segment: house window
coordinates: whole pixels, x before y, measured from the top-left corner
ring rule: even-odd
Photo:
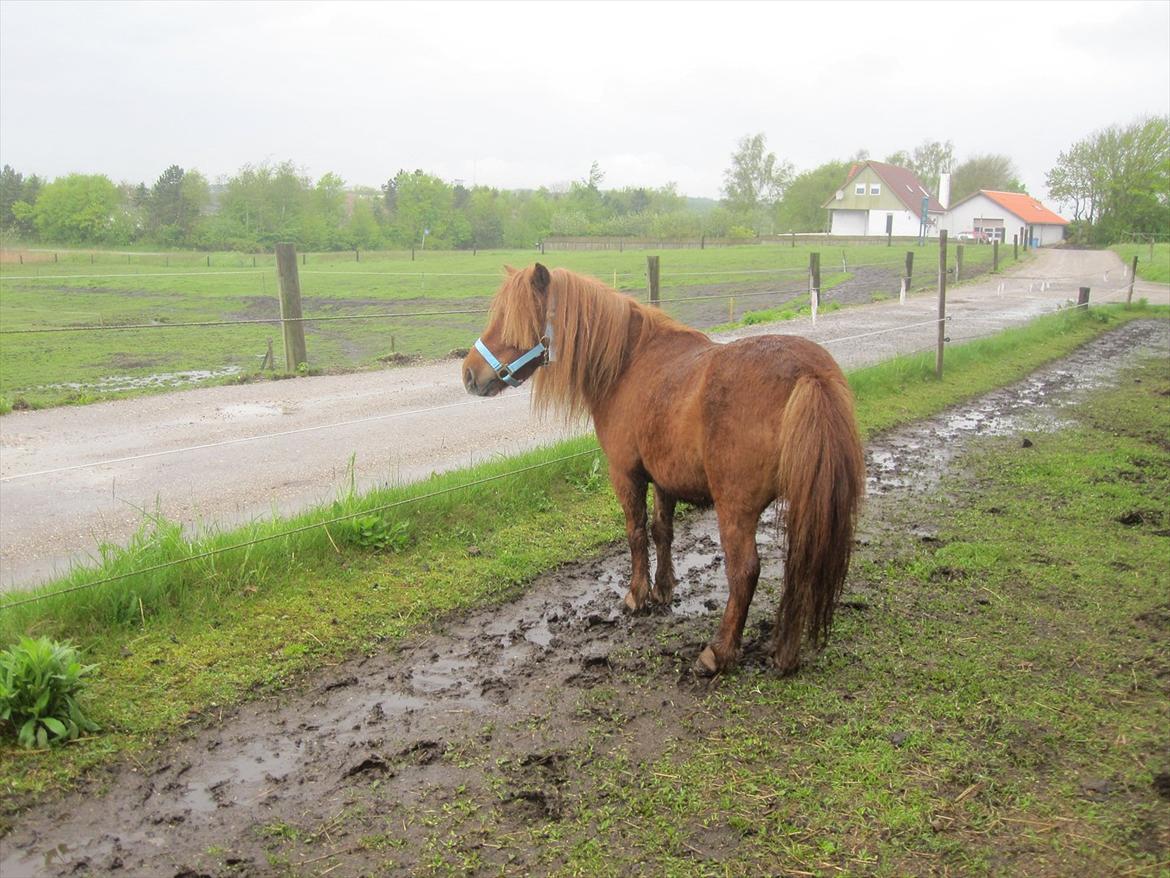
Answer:
[[[880,195],[881,188],[879,183],[875,183],[870,184],[869,193],[872,196],[876,195]]]
[[[860,183],[855,186],[855,195],[865,195],[866,190],[866,186],[864,183]]]

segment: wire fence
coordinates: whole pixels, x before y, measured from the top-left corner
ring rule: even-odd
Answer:
[[[228,553],[322,529],[364,516],[375,515],[490,483],[551,467],[586,456],[596,456],[600,451],[598,447],[433,491],[317,521],[300,526],[206,550],[133,570],[38,594],[0,601],[0,612],[141,576],[146,576]],[[409,416],[430,414],[476,404],[481,400],[464,402],[335,422],[287,431],[279,431],[217,442],[200,444],[23,473],[0,478],[1,483],[172,455],[186,454],[234,445]],[[829,346],[909,329],[935,325],[949,317],[903,324],[872,331],[824,340],[822,344]],[[513,399],[524,399],[524,395],[516,395]]]
[[[328,532],[329,527],[363,516],[375,515],[490,483],[521,475],[599,453],[599,449],[591,449],[433,491],[313,522],[300,526],[206,550],[164,562],[39,594],[0,601],[0,611],[7,610],[136,577],[149,575],[230,552],[246,549],[259,544],[292,537],[321,528]],[[206,443],[17,474],[0,478],[0,482],[54,475],[69,471],[106,466],[168,455],[187,454],[221,447],[416,415],[428,414],[464,407],[481,401],[473,400],[464,402],[384,414],[283,431],[279,431],[210,443]],[[874,337],[955,322],[957,314],[944,317],[901,323],[893,326],[821,340],[821,344],[828,347]],[[994,322],[1002,326],[1004,316],[960,315],[962,322]],[[1127,286],[1121,285],[1102,292],[1122,292]],[[1083,301],[1071,307],[1088,309],[1090,303]],[[953,339],[976,338],[978,333]],[[514,399],[524,399],[524,395],[515,395]]]

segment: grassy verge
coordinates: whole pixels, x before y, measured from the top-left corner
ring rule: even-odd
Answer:
[[[398,638],[448,611],[510,596],[537,573],[620,537],[624,529],[591,438],[485,467],[362,498],[345,498],[334,508],[193,543],[183,541],[173,526],[155,522],[128,551],[110,550],[100,571],[83,571],[42,591],[55,591],[298,528],[301,532],[18,607],[0,608],[0,645],[26,633],[76,638],[103,670],[90,695],[93,716],[107,731],[59,752],[24,754],[0,744],[0,788],[11,794],[60,785],[110,756],[137,751],[207,711],[277,688],[335,657]],[[1164,309],[1114,308],[1042,317],[1027,328],[951,350],[945,380],[939,383],[923,371],[928,358],[906,358],[853,374],[861,422],[867,433],[911,420],[1020,377],[1126,318],[1166,314]],[[461,491],[436,492],[535,464],[542,468]],[[354,516],[345,524],[308,527],[343,515]],[[370,512],[413,497],[419,502]]]
[[[1018,438],[991,440],[965,458],[966,470],[915,509],[891,511],[892,538],[862,552],[851,578],[850,599],[832,648],[792,679],[747,669],[729,677],[704,700],[689,729],[663,728],[662,755],[639,759],[638,743],[608,711],[574,753],[565,816],[513,831],[508,841],[517,849],[534,851],[561,875],[798,875],[1166,875],[1170,837],[1164,789],[1170,774],[1165,747],[1170,573],[1165,563],[1170,506],[1170,378],[1162,362],[1149,362],[1080,409],[1073,426],[1021,450]],[[482,833],[493,840],[493,814],[478,812],[473,820],[438,822],[435,841]],[[931,544],[896,535],[917,515],[943,524]],[[459,854],[474,855],[470,848],[451,842],[427,874],[452,874]],[[660,686],[660,682],[623,674],[609,693],[619,714],[623,689]],[[647,650],[646,662],[661,654],[657,644]]]
[[[1113,245],[1110,249],[1120,257],[1124,264],[1128,266],[1132,264],[1133,257],[1138,256],[1137,277],[1143,280],[1161,283],[1170,283],[1170,242],[1152,244],[1121,244]]]

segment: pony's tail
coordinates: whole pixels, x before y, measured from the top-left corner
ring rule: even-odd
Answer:
[[[799,377],[786,404],[780,430],[779,496],[787,502],[785,584],[775,626],[774,659],[779,671],[790,674],[798,665],[802,639],[806,630],[816,647],[828,640],[834,612],[848,570],[856,518],[865,487],[864,457],[854,413],[852,394],[842,374]]]

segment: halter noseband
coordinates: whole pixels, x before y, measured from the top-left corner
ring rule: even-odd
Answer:
[[[480,337],[473,345],[499,380],[512,387],[520,387],[523,381],[514,378],[516,373],[535,360],[540,359],[538,367],[555,361],[555,352],[553,348],[553,340],[552,318],[554,311],[551,299],[546,319],[545,334],[532,348],[509,363],[503,364],[492,353]]]

